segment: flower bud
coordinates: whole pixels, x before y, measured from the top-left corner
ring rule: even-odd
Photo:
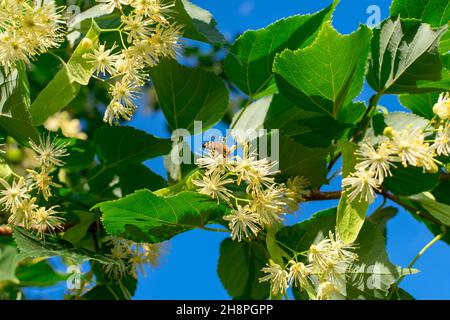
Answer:
[[[94,45],[93,44],[92,40],[88,38],[83,38],[80,43],[81,46],[84,50],[88,50],[92,49]]]
[[[386,127],[383,132],[383,135],[391,139],[393,138],[394,130],[394,128],[390,127]]]

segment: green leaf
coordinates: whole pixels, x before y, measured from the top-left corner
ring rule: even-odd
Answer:
[[[262,275],[260,271],[268,261],[269,257],[264,245],[258,241],[244,242],[246,241],[238,242],[233,241],[228,238],[221,243],[220,250],[220,254],[217,271],[220,279],[224,287],[227,291],[229,295],[235,299],[254,299],[261,300],[269,297],[270,286],[267,282],[259,283],[259,279]]]
[[[39,134],[35,127],[27,121],[10,117],[11,116],[0,115],[0,127],[10,136],[20,143],[24,145],[28,145],[29,139],[35,141],[39,141]]]
[[[272,65],[276,54],[281,52],[286,49],[292,49],[303,48],[309,45],[315,38],[319,29],[325,21],[329,21],[336,5],[338,1],[335,1],[332,5],[321,11],[314,14],[306,15],[299,15],[280,20],[262,29],[247,31],[237,39],[231,48],[224,62],[224,70],[229,79],[241,90],[248,95],[254,97],[266,95],[276,92],[276,86],[273,78],[272,69]]]
[[[103,197],[107,196],[106,192],[114,190],[117,195],[124,196],[130,194],[138,190],[147,189],[154,191],[166,187],[167,183],[163,178],[152,171],[146,166],[142,164],[131,164],[122,166],[114,167],[103,170],[101,166],[99,166],[90,171],[88,175],[90,190],[93,193]]]
[[[87,168],[93,163],[95,155],[95,150],[92,144],[92,141],[87,140],[73,139],[63,139],[69,142],[67,149],[69,154],[68,156],[64,158],[65,166],[64,164],[64,169],[74,172],[76,172]]]
[[[87,63],[83,56],[89,49],[85,49],[81,44],[75,50],[69,60],[65,65],[55,76],[39,94],[30,107],[30,112],[33,124],[38,125],[44,123],[47,118],[65,107],[77,96],[81,85],[87,85],[94,71],[91,65]],[[98,43],[98,38],[100,34],[100,30],[96,23],[92,20],[91,27],[85,37],[92,40],[94,44]]]
[[[179,64],[174,60],[170,59],[166,59],[159,62],[157,66],[151,69],[150,73],[158,96],[158,100],[161,105],[171,131],[179,128],[188,130],[193,133],[194,127],[194,121],[202,121],[202,128],[205,129],[209,128],[218,122],[222,117],[228,105],[229,94],[222,80],[212,72],[208,72],[198,68],[196,69],[185,67]]]
[[[79,220],[79,223],[65,231],[62,237],[65,240],[69,242],[75,246],[83,239],[87,232],[89,228],[96,219],[95,214],[88,212],[76,210],[72,213],[77,216]]]
[[[377,225],[382,232],[384,237],[386,238],[387,236],[387,222],[396,216],[398,212],[398,209],[394,207],[384,207],[377,210],[370,215],[368,219],[371,222]]]
[[[409,198],[420,203],[432,216],[438,220],[443,224],[450,227],[450,206],[436,201],[433,195],[429,192],[425,192],[415,195],[409,197]]]
[[[364,83],[365,66],[369,50],[371,33],[369,28],[361,26],[359,30],[350,35],[340,35],[329,23],[325,23],[315,42],[307,48],[294,51],[286,50],[275,58],[274,70],[279,91],[303,109],[323,114],[335,118],[341,107],[350,103],[360,92]]]
[[[28,109],[30,106],[30,92],[28,80],[26,72],[26,66],[22,63],[18,63],[16,69],[12,71],[8,77],[2,77],[3,82],[2,85],[0,106],[2,105],[0,117],[0,128],[4,130],[6,134],[12,137],[21,144],[28,145],[29,140],[38,141],[39,137],[38,131],[31,124],[31,117]]]
[[[447,31],[441,39],[440,44],[439,50],[441,54],[448,54],[450,50],[450,31]]]
[[[418,19],[430,24],[434,27],[439,27],[443,25],[448,23],[450,19],[450,5],[448,4],[448,0],[394,0],[392,3],[390,12],[392,17],[397,17],[399,14],[403,19],[408,18]]]
[[[184,36],[195,40],[204,41],[217,45],[221,45],[226,42],[224,36],[220,33],[216,27],[217,23],[210,12],[194,4],[187,0],[181,0],[185,10],[190,19],[189,23],[186,23],[182,10],[179,4],[179,0],[176,0],[176,6],[179,16],[176,18],[178,22],[182,24],[184,28]]]
[[[401,288],[395,288],[394,294],[392,295],[391,300],[416,300],[413,296],[403,289]]]
[[[16,276],[16,265],[17,249],[13,247],[9,246],[0,246],[0,282],[9,282],[18,283],[19,281]]]
[[[20,282],[20,287],[45,287],[52,286],[58,283],[67,279],[67,275],[55,271],[50,264],[46,261],[41,261],[36,263],[20,265],[17,269],[16,274]]]
[[[422,15],[422,21],[428,23],[434,27],[439,27],[449,23],[450,19],[450,5],[448,0],[429,0],[428,4],[425,9]]]
[[[422,192],[431,190],[438,185],[439,181],[439,173],[424,173],[422,168],[412,167],[403,167],[400,163],[396,168],[392,168],[391,171],[393,176],[385,178],[384,185],[386,189],[397,195],[405,196],[412,195]]]
[[[311,184],[311,187],[315,188],[321,186],[326,181],[327,171],[328,173],[326,157],[328,153],[328,149],[312,148],[306,147],[283,135],[279,135],[279,169],[281,173],[278,177],[281,179],[285,179],[296,176],[303,176],[308,179]]]
[[[315,147],[326,148],[330,146],[333,139],[339,135],[346,128],[350,125],[340,123],[332,117],[315,112],[311,112],[301,109],[281,94],[277,94],[273,96],[271,103],[264,120],[264,127],[267,129],[279,129],[285,135],[305,146],[310,147]]]
[[[435,115],[433,112],[433,106],[437,101],[440,93],[424,93],[422,94],[413,94],[415,95],[408,94],[404,94],[399,96],[399,100],[401,104],[410,110],[414,113],[420,116],[431,120]]]
[[[124,126],[109,126],[105,125],[95,131],[94,138],[94,143],[97,154],[102,164],[104,169],[114,167],[140,163],[146,160],[169,153],[172,145],[170,139],[163,139],[157,138],[150,134],[132,127]]]
[[[82,248],[76,248],[68,242],[54,237],[47,237],[43,240],[39,238],[30,232],[18,227],[13,227],[13,235],[20,252],[18,259],[29,257],[37,258],[42,257],[50,257],[55,256],[75,258],[85,259],[97,261],[103,264],[117,264],[115,258],[104,255]]]
[[[411,274],[416,272],[416,270],[402,269],[393,265],[389,260],[386,251],[385,239],[378,227],[367,221],[366,220],[355,242],[358,259],[354,264],[346,273],[349,277],[347,280],[347,299],[359,299],[366,298],[375,299],[385,298],[391,285],[402,275]],[[283,228],[276,236],[278,240],[297,252],[303,252],[309,249],[312,244],[327,236],[329,231],[334,232],[336,217],[336,209],[334,208],[317,213],[310,219],[292,226]]]
[[[130,300],[134,294],[136,290],[137,286],[137,280],[131,276],[126,277],[113,282],[102,284],[97,285],[87,292],[82,296],[84,299],[93,300]]]
[[[268,96],[260,99],[252,103],[245,108],[236,113],[233,118],[230,127],[235,130],[239,130],[239,135],[242,140],[246,138],[252,140],[256,138],[255,134],[259,135],[259,130],[264,129],[264,120],[265,118],[272,100],[272,96]]]
[[[178,234],[192,229],[201,227],[222,217],[229,209],[224,205],[218,205],[216,201],[204,195],[194,192],[182,192],[175,196],[167,197],[159,197],[147,190],[141,190],[118,200],[105,202],[97,204],[93,209],[98,208],[103,212],[102,220],[106,230],[109,234],[140,242],[157,243],[167,240]]]
[[[396,18],[399,14],[403,18],[414,18],[420,20],[425,9],[430,0],[393,0],[391,5],[390,12],[391,17]]]
[[[339,232],[340,236],[345,243],[350,243],[355,241],[364,223],[369,203],[365,200],[348,202],[348,192],[344,191],[341,196],[337,210],[337,216],[336,225]],[[342,176],[347,177],[354,169],[356,162],[356,158],[354,154],[357,148],[357,146],[350,142],[340,145],[343,159],[343,167]]]
[[[278,228],[272,227],[267,227],[266,230],[266,247],[270,257],[274,262],[280,265],[284,265],[283,258],[284,257],[288,259],[289,259],[289,255],[280,247],[276,240],[275,234],[276,234]]]
[[[415,93],[428,92],[438,90],[440,84],[436,83],[436,88],[432,88],[434,82],[441,80],[442,64],[439,55],[438,48],[440,39],[448,29],[448,25],[434,31],[428,24],[422,24],[416,21],[404,21],[399,19],[395,20],[389,19],[384,22],[380,28],[374,29],[374,35],[372,41],[372,53],[369,62],[369,70],[367,76],[367,81],[373,89],[380,93],[392,93],[396,94],[405,93]],[[421,82],[433,82],[428,84],[431,88],[422,88]]]
[[[218,45],[222,45],[225,41],[224,37],[216,28],[216,22],[209,11],[201,8],[187,0],[163,0],[163,4],[171,4],[175,3],[174,13],[170,15],[169,21],[176,24],[183,26],[183,36],[191,39]]]

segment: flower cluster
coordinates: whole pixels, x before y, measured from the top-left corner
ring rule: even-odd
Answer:
[[[260,278],[260,282],[269,281],[271,285],[271,291],[273,295],[281,294],[285,294],[288,287],[293,286],[301,290],[306,290],[311,298],[323,300],[328,299],[340,299],[345,297],[346,281],[346,272],[358,258],[357,254],[353,252],[354,244],[346,244],[340,239],[338,233],[334,234],[330,231],[329,236],[310,246],[309,250],[300,254],[307,257],[307,264],[300,262],[295,259],[290,260],[285,268],[272,261],[261,270],[267,274],[264,277]]]
[[[62,187],[53,181],[51,175],[55,168],[64,164],[60,158],[68,155],[66,151],[66,144],[61,142],[56,138],[52,140],[49,136],[45,137],[41,136],[38,144],[30,140],[30,145],[35,153],[35,160],[39,163],[39,167],[38,171],[32,170],[27,170],[29,174],[25,177],[14,174],[15,177],[10,184],[6,179],[0,178],[0,183],[4,189],[0,191],[0,203],[3,207],[3,211],[10,214],[8,220],[9,223],[24,227],[25,229],[37,231],[41,237],[46,232],[52,233],[62,228],[63,218],[58,216],[57,206],[52,206],[48,208],[38,205],[38,197],[40,193],[47,202],[52,195],[52,187]]]
[[[112,98],[104,114],[104,121],[110,124],[117,124],[120,119],[130,120],[136,109],[134,101],[140,89],[148,79],[148,73],[145,68],[155,66],[163,57],[175,58],[178,47],[181,27],[169,24],[168,17],[174,10],[174,3],[164,3],[160,0],[106,0],[111,10],[118,10],[121,14],[121,24],[117,29],[109,30],[119,33],[121,41],[120,50],[116,43],[109,47],[105,44],[100,45],[83,56],[93,67],[99,76],[108,77],[109,91]],[[128,10],[123,10],[125,6]],[[129,12],[125,15],[124,11]]]
[[[22,61],[27,64],[36,56],[58,46],[64,40],[65,34],[63,26],[64,22],[62,14],[62,7],[57,7],[54,2],[46,2],[39,6],[34,1],[0,0],[0,65],[7,70],[12,69],[16,62]]]
[[[138,272],[145,274],[144,266],[149,265],[156,267],[159,263],[162,246],[161,244],[137,243],[126,239],[114,237],[106,237],[105,240],[107,244],[112,246],[111,251],[112,257],[118,261],[118,264],[109,264],[105,266],[105,271],[118,280],[128,274],[136,278],[138,277]]]
[[[292,212],[297,209],[297,204],[307,192],[308,182],[303,178],[297,178],[289,181],[289,188],[284,184],[275,182],[274,175],[278,173],[274,168],[275,163],[270,161],[266,158],[259,160],[256,152],[250,152],[249,143],[241,143],[242,157],[238,155],[234,156],[232,154],[238,147],[229,148],[223,143],[210,142],[205,144],[206,150],[204,156],[196,160],[196,164],[203,169],[201,178],[191,180],[199,193],[208,195],[219,202],[224,202],[234,209],[231,214],[223,217],[229,224],[231,231],[232,239],[240,241],[244,238],[249,239],[253,236],[257,236],[259,231],[282,220],[285,213]]]
[[[366,201],[370,203],[375,199],[376,191],[379,191],[383,182],[386,177],[392,176],[391,167],[395,167],[395,163],[399,163],[405,167],[410,166],[423,168],[424,172],[429,172],[433,173],[438,171],[440,162],[435,158],[438,156],[450,156],[450,95],[447,93],[441,95],[438,102],[434,105],[433,112],[441,119],[437,123],[437,128],[433,128],[431,125],[434,121],[430,122],[428,126],[431,129],[421,128],[412,124],[408,125],[401,130],[396,130],[391,127],[385,128],[382,139],[377,139],[377,143],[372,144],[369,138],[364,140],[356,152],[358,162],[355,167],[356,170],[342,181],[343,189],[347,191],[348,197],[350,201]],[[434,139],[429,138],[435,133]]]
[[[44,126],[47,130],[55,132],[61,130],[64,136],[71,137],[83,140],[87,139],[86,133],[82,132],[81,128],[81,124],[79,119],[72,119],[68,111],[61,111],[63,112],[58,112],[48,118],[44,124]]]

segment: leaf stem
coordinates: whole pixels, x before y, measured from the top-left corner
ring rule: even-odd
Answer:
[[[372,96],[369,101],[369,105],[362,117],[361,121],[359,122],[352,138],[352,140],[354,140],[359,136],[361,129],[365,129],[366,128],[368,123],[368,119],[367,119],[372,112],[377,106],[381,97],[382,96],[384,92],[378,92],[378,93]]]
[[[447,230],[446,230],[436,236],[427,244],[420,251],[414,258],[408,266],[407,269],[411,269],[415,264],[420,257],[434,244],[443,238],[447,232]],[[388,298],[391,298],[392,294],[397,290],[399,285],[403,279],[406,275],[401,275],[394,285],[391,288]]]

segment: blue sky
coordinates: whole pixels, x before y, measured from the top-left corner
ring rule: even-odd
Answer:
[[[226,234],[195,230],[176,236],[166,246],[167,253],[163,256],[161,266],[154,270],[148,270],[146,277],[140,277],[135,299],[229,299],[216,273],[220,242],[228,236]],[[332,0],[225,0],[194,0],[193,2],[212,12],[218,23],[219,29],[228,37],[233,38],[236,34],[249,29],[261,28],[281,18],[296,14],[310,13],[321,9],[329,4]],[[441,242],[436,244],[417,262],[415,267],[419,269],[420,273],[406,278],[402,283],[402,287],[418,299],[450,299],[450,248],[446,243]],[[389,257],[394,264],[407,266],[414,257],[434,236],[425,227],[416,221],[405,211],[400,210],[399,214],[388,223],[387,245]],[[333,21],[334,27],[342,33],[349,33],[357,29],[359,24],[365,24],[369,16],[366,11],[370,5],[379,5],[383,19],[389,14],[390,0],[342,0],[337,8]],[[160,112],[150,113],[141,113],[128,124],[161,137],[168,137],[163,116]],[[336,201],[305,203],[298,214],[289,218],[288,223],[295,223],[311,216],[314,212],[337,205]],[[385,96],[380,103],[391,111],[404,109],[398,104],[396,97]],[[146,163],[157,173],[165,175],[161,159],[156,159]],[[47,292],[30,292],[33,297],[57,297],[61,291],[54,288]],[[359,99],[366,101],[373,92],[366,85]],[[335,190],[339,188],[341,181],[337,180],[324,189]]]

